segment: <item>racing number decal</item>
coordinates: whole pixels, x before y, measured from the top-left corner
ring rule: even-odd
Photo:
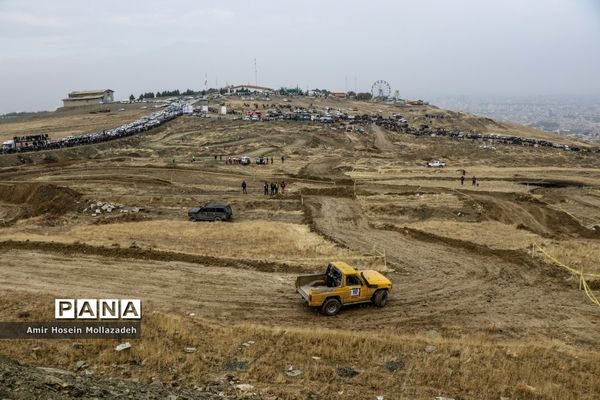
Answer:
[[[352,288],[350,292],[351,297],[355,297],[360,295],[360,288]]]

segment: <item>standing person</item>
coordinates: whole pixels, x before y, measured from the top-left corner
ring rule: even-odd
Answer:
[[[192,163],[195,162],[195,156],[192,156]]]
[[[270,194],[271,196],[274,195],[275,191],[274,183],[272,181],[270,184]]]
[[[280,185],[282,193],[282,194],[286,193],[284,192],[285,190],[286,184],[285,180],[282,180]]]
[[[465,179],[464,175],[461,175],[460,180],[461,186],[464,185],[464,181]]]
[[[271,155],[271,164],[273,164],[273,158]]]
[[[268,184],[265,180],[264,185],[264,195],[268,195],[269,193],[269,189]]]
[[[275,194],[278,194],[279,188],[279,184],[277,181],[275,184]]]
[[[285,159],[285,158],[282,154],[281,158],[281,162],[283,163]]]
[[[475,176],[473,176],[472,181],[472,186],[476,186],[477,182],[477,180]]]
[[[245,181],[246,180],[244,180],[241,185],[243,194],[247,194],[247,185]]]

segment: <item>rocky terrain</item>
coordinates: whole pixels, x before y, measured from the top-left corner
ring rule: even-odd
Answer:
[[[178,388],[168,387],[157,381],[149,384],[141,383],[130,380],[102,378],[51,367],[31,367],[0,356],[0,399],[21,400],[38,399],[42,400],[63,399],[80,399],[84,400],[103,399],[130,399],[183,400],[191,399],[208,400],[224,399],[237,400],[245,399],[252,400],[261,398],[251,392],[252,386],[236,385],[232,382],[216,382],[190,388]]]

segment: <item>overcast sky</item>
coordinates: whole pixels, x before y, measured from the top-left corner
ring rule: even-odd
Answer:
[[[449,0],[387,1],[309,0],[297,1],[267,0],[205,1],[183,0],[158,1],[0,0],[0,112],[55,109],[70,90],[112,88],[118,100],[141,92],[174,89],[202,89],[207,75],[209,87],[255,82],[254,61],[256,57],[259,84],[273,87],[290,86],[367,91],[375,80],[385,79],[406,98],[453,95],[600,95],[600,0]]]

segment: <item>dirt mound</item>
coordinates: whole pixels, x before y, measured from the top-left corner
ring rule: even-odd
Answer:
[[[137,222],[144,221],[149,219],[148,217],[140,214],[132,213],[124,213],[114,216],[102,216],[94,220],[92,224],[98,225],[118,223]]]
[[[36,216],[44,214],[61,215],[76,208],[81,194],[69,188],[43,183],[21,183],[17,184],[0,184],[0,201],[13,204],[20,206],[19,218],[23,218]]]
[[[507,262],[539,269],[544,271],[546,275],[556,278],[561,278],[566,279],[569,275],[563,270],[552,266],[528,255],[524,250],[495,249],[488,246],[467,241],[443,236],[408,227],[401,227],[389,224],[384,224],[380,226],[373,226],[374,229],[384,230],[398,232],[415,239],[426,242],[448,245],[453,248],[459,248],[475,254],[497,257]]]
[[[370,205],[367,214],[377,217],[379,216],[394,217],[402,216],[414,221],[424,221],[430,219],[464,221],[479,221],[479,217],[476,211],[469,207],[455,208],[432,207],[425,205],[420,205],[416,207],[408,207],[396,204],[387,204],[383,205]]]
[[[349,169],[345,166],[340,165],[343,160],[341,157],[329,157],[324,159],[316,160],[305,165],[298,173],[295,177],[303,179],[308,179],[334,182],[337,184],[353,184],[353,181],[345,174]]]
[[[354,191],[353,187],[349,186],[334,186],[336,187],[324,188],[303,188],[301,192],[303,196],[320,196],[337,197],[341,197],[354,198]]]
[[[17,249],[49,252],[69,257],[75,257],[83,254],[123,259],[134,259],[170,262],[175,261],[204,265],[209,265],[213,267],[225,267],[243,269],[251,269],[266,272],[283,272],[295,273],[306,272],[305,268],[287,263],[256,260],[225,258],[184,253],[141,248],[134,243],[128,248],[96,246],[77,242],[70,243],[28,241],[9,241],[0,241],[0,249]]]
[[[236,210],[240,211],[244,210],[256,210],[279,211],[301,211],[300,199],[298,195],[285,194],[285,199],[282,195],[276,196],[270,196],[264,200],[255,200],[235,202],[231,202],[232,206],[234,206]]]
[[[568,214],[550,207],[545,203],[529,195],[523,194],[478,194],[470,196],[483,208],[483,217],[503,223],[517,226],[521,229],[527,230],[545,237],[558,237],[562,236],[577,237],[599,237],[598,232],[588,229],[580,224],[575,218]]]

